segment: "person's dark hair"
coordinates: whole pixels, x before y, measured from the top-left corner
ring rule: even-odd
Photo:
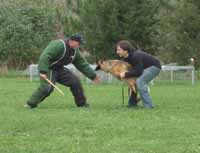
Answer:
[[[122,40],[118,42],[117,45],[118,46],[124,50],[128,50],[126,51],[130,52],[134,49],[132,45],[129,41],[125,40]]]

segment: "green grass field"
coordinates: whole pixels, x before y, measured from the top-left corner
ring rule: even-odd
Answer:
[[[56,91],[36,109],[30,110],[23,107],[24,103],[32,93],[38,86],[38,82],[30,82],[24,79],[0,79],[0,153],[200,153],[200,83],[193,86],[189,84],[178,84],[174,85],[165,83],[158,83],[151,87],[151,92],[156,109],[150,110],[143,109],[141,103],[139,108],[135,109],[129,109],[122,105],[121,90],[121,85],[84,85],[86,95],[90,104],[90,108],[77,108],[74,103],[68,88],[60,86],[66,93],[65,97],[60,96]]]

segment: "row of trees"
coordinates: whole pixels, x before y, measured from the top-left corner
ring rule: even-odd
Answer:
[[[199,44],[200,36],[200,1],[192,0],[179,0],[175,1],[171,0],[172,1],[164,1],[164,3],[161,8],[159,14],[159,22],[157,30],[158,28],[158,33],[155,37],[154,41],[158,49],[160,57],[165,61],[168,62],[172,61],[177,62],[180,64],[186,64],[188,63],[190,58],[192,57],[197,60],[196,61],[196,66],[199,67],[200,65],[200,61],[198,60],[200,57],[200,42]]]
[[[180,64],[188,64],[191,57],[200,58],[200,43],[198,42],[200,37],[200,2],[195,0],[147,0],[143,1],[139,0],[126,0],[122,1],[118,0],[49,0],[42,1],[36,0],[14,0],[0,1],[0,59],[2,63],[6,63],[11,66],[15,66],[23,67],[32,62],[37,62],[37,59],[42,50],[50,40],[64,35],[69,35],[78,32],[84,35],[86,44],[85,42],[84,48],[91,53],[89,59],[92,63],[95,59],[103,57],[115,58],[115,46],[116,42],[122,39],[128,39],[133,43],[135,47],[142,48],[147,52],[159,57],[164,63],[177,62]],[[200,65],[197,59],[196,66]]]
[[[32,1],[24,0],[19,0],[15,1],[2,1],[0,4],[0,58],[1,64],[7,65],[11,67],[20,67],[18,68],[24,67],[28,64],[36,61],[42,49],[55,34],[54,27],[54,18],[53,9],[49,6],[52,4],[47,1],[45,2],[37,0]]]

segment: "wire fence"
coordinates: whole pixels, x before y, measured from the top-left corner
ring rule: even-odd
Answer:
[[[163,65],[162,68],[161,72],[159,75],[153,82],[158,82],[163,81],[172,83],[176,83],[177,81],[181,82],[179,81],[185,82],[183,81],[189,82],[194,85],[195,84],[195,80],[197,80],[199,75],[198,73],[200,72],[196,71],[195,73],[195,69],[194,66],[190,65],[186,66],[179,66]],[[98,76],[99,76],[103,83],[118,83],[119,81],[114,77],[111,74],[103,72],[104,71],[97,71]],[[32,64],[27,68],[26,73],[29,77],[30,81],[39,80],[38,73],[37,64]],[[91,83],[91,80],[90,80],[84,76],[81,72],[77,70],[75,66],[71,64],[70,64],[64,67],[66,67],[67,68],[80,78],[82,80],[87,82],[85,83]],[[95,69],[96,65],[94,64],[93,65],[89,65],[94,69]]]

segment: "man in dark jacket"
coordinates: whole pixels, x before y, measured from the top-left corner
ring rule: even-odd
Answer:
[[[123,40],[117,43],[117,49],[116,51],[119,56],[125,61],[129,63],[133,66],[133,68],[127,72],[121,73],[120,76],[122,78],[128,78],[135,77],[137,78],[136,83],[141,98],[143,102],[144,107],[147,108],[153,108],[152,100],[150,96],[147,88],[147,84],[156,77],[159,73],[161,69],[161,65],[159,60],[156,58],[146,53],[141,50],[137,49],[138,50],[133,49],[133,48],[129,41]],[[134,95],[132,94],[129,99],[129,107],[133,107],[136,106],[136,99]]]
[[[74,97],[76,105],[79,107],[86,107],[88,106],[86,98],[84,95],[83,89],[79,80],[73,73],[63,66],[71,63],[74,64],[76,68],[82,72],[82,73],[95,82],[99,83],[99,77],[95,74],[94,70],[90,67],[87,61],[81,56],[79,48],[81,43],[82,43],[82,39],[81,35],[77,34],[76,34],[65,40],[57,40],[51,41],[47,47],[44,50],[39,59],[38,66],[39,73],[40,77],[40,85],[39,87],[33,94],[27,102],[26,107],[33,108],[37,107],[40,102],[41,102],[47,97],[51,94],[54,88],[45,80],[47,78],[53,82],[54,83],[58,82],[59,83],[66,86],[70,87],[70,89]]]

